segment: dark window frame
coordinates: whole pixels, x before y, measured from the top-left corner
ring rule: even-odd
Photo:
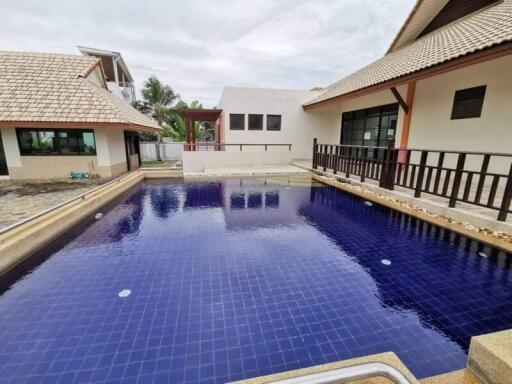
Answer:
[[[281,131],[282,121],[282,115],[268,114],[267,115],[267,123],[266,130],[269,131]],[[278,129],[269,129],[269,117],[272,118],[279,118],[279,125]]]
[[[17,138],[19,151],[21,156],[97,156],[97,144],[94,129],[70,129],[62,128],[64,129],[54,128],[16,128],[16,136]],[[22,148],[21,143],[21,134],[24,132],[36,132],[38,141],[40,140],[38,132],[53,132],[55,138],[58,138],[58,132],[65,132],[67,133],[71,132],[76,133],[91,133],[94,141],[94,150],[90,152],[82,152],[79,150],[78,152],[62,153],[62,148],[55,148],[55,151],[50,153],[41,151],[41,150],[28,153],[27,151]]]
[[[340,143],[342,145],[368,146],[365,142],[377,140],[377,145],[368,145],[371,146],[386,146],[389,140],[396,140],[397,126],[393,126],[393,138],[388,137],[390,126],[387,125],[385,135],[382,135],[383,123],[383,118],[387,119],[392,116],[396,117],[395,124],[398,120],[399,108],[399,103],[391,103],[357,110],[353,110],[342,113]],[[376,139],[365,139],[364,134],[367,129],[367,119],[374,119],[378,118],[378,129]],[[357,121],[362,124],[360,128],[354,128],[354,122]],[[344,127],[345,125],[350,126],[350,132],[345,132]],[[361,138],[357,138],[352,134],[357,133],[362,134]],[[361,141],[361,144],[354,144],[354,141]],[[348,136],[350,143],[346,143]]]
[[[479,86],[456,90],[454,94],[453,104],[452,105],[451,120],[455,120],[475,118],[480,118],[482,113],[486,92],[486,85]],[[465,111],[461,108],[461,104],[468,101],[473,101],[474,104],[471,107],[475,109]]]
[[[255,131],[262,131],[263,129],[263,114],[248,114],[248,130]],[[257,118],[259,119],[259,126],[255,127],[252,126],[251,123],[255,122],[250,120]]]
[[[230,130],[239,131],[244,131],[245,129],[245,114],[237,113],[232,113],[229,115],[230,119],[229,124],[229,128]],[[232,118],[236,116],[239,117],[241,116],[242,118],[242,124],[241,128],[233,128],[233,122]]]

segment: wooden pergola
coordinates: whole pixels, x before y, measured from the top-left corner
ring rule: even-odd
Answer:
[[[178,111],[185,121],[186,127],[186,138],[187,144],[186,149],[191,150],[195,149],[196,140],[194,126],[194,122],[199,121],[204,121],[217,122],[222,114],[222,109],[187,109],[181,109]],[[215,131],[215,143],[220,143],[220,139],[219,124],[216,124]]]

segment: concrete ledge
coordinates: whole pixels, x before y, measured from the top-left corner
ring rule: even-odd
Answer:
[[[28,257],[47,245],[54,239],[87,217],[97,212],[99,208],[111,201],[124,192],[144,179],[144,173],[137,171],[120,178],[118,182],[109,184],[87,195],[82,199],[73,201],[63,206],[23,224],[0,236],[0,277]]]
[[[444,374],[434,376],[419,380],[421,384],[482,384],[482,381],[476,376],[468,369],[461,369],[463,370],[454,371]]]
[[[512,384],[512,330],[498,332],[474,337],[471,340],[468,361],[468,368],[484,382],[490,384]]]
[[[392,351],[384,353],[366,356],[358,358],[350,359],[327,364],[314,366],[306,368],[283,372],[275,374],[248,379],[235,382],[238,384],[258,384],[271,383],[278,380],[282,380],[301,376],[350,366],[358,364],[373,362],[380,362],[388,364],[397,369],[410,380],[412,384],[420,383],[417,380],[396,355]],[[350,383],[367,384],[390,384],[389,379],[377,377],[372,379],[354,381]]]

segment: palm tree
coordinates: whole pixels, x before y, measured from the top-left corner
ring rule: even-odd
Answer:
[[[168,85],[163,84],[156,76],[151,76],[144,82],[142,92],[141,92],[143,100],[134,102],[134,107],[143,113],[155,119],[161,128],[166,129],[166,120],[169,120],[170,115],[174,114],[173,109],[173,105],[179,98],[179,94],[175,93],[173,89]],[[160,147],[161,137],[161,133],[157,134],[156,148],[157,160],[161,161]]]

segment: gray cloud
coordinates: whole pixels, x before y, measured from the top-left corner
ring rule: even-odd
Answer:
[[[377,3],[373,0],[273,0],[261,1],[219,0],[185,2],[156,0],[149,1],[91,0],[72,1],[2,0],[0,10],[3,15],[10,15],[0,23],[0,49],[13,50],[77,53],[76,44],[120,51],[134,76],[139,90],[144,79],[153,74],[172,86],[187,102],[197,98],[207,106],[216,105],[223,86],[247,86],[301,89],[327,85],[378,58],[384,53],[413,4],[415,0],[382,0]]]

